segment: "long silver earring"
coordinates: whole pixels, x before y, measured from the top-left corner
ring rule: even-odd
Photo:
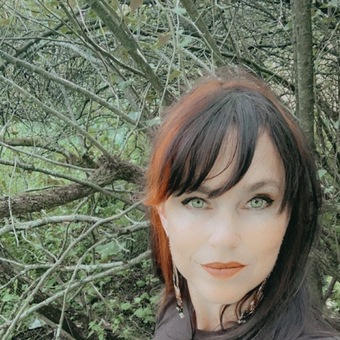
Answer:
[[[183,301],[181,297],[180,287],[179,284],[179,280],[178,271],[175,265],[173,263],[173,283],[176,300],[176,308],[179,314],[179,316],[182,320],[184,318]]]
[[[263,296],[263,292],[262,292],[267,280],[267,277],[261,284],[257,290],[254,294],[248,306],[241,314],[238,319],[238,324],[242,324],[246,323],[254,312],[257,306],[261,300]]]

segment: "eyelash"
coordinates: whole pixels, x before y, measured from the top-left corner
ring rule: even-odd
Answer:
[[[265,201],[267,205],[266,206],[262,208],[258,208],[259,210],[262,209],[270,207],[274,201],[271,197],[265,194],[260,194],[258,195],[257,195],[250,199],[246,204],[246,205],[252,201],[256,199],[260,199]],[[252,208],[255,209],[257,208]]]
[[[200,197],[196,197],[196,196],[194,197],[189,197],[185,199],[182,202],[181,200],[181,204],[185,206],[189,204],[191,202],[196,199],[199,200],[203,201],[203,203],[207,203],[206,200]]]
[[[266,206],[262,208],[257,208],[258,210],[270,207],[274,201],[271,197],[265,194],[260,194],[253,197],[249,200],[247,201],[246,205],[250,203],[252,200],[259,199],[263,200],[266,202]],[[195,200],[200,200],[204,203],[207,203],[206,200],[200,197],[194,196],[196,197],[189,197],[187,198],[182,201],[181,202],[182,205],[186,206],[191,202]],[[252,209],[257,209],[255,208],[254,208]]]

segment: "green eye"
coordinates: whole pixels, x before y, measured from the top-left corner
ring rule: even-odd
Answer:
[[[253,197],[246,205],[246,207],[250,209],[263,209],[269,206],[270,206],[273,201],[273,200],[268,197],[262,198],[264,197]]]
[[[205,203],[205,201],[203,199],[197,198],[195,198],[191,200],[188,204],[192,207],[198,209],[203,208]]]
[[[254,209],[258,209],[263,207],[266,203],[266,201],[264,199],[260,198],[256,198],[252,199],[249,203],[250,203],[250,207]]]

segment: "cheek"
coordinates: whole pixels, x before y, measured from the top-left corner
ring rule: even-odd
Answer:
[[[181,218],[179,214],[174,217],[168,218],[167,225],[168,235],[170,243],[170,248],[173,259],[177,266],[181,267],[180,262],[184,263],[191,260],[199,250],[199,249],[203,247],[207,239],[204,234],[203,230],[197,226],[197,220],[195,224],[190,218]]]
[[[171,242],[174,246],[179,247],[191,247],[200,236],[201,235],[198,231],[192,224],[188,223],[184,220],[179,218],[169,218],[167,225],[168,235]]]
[[[181,207],[173,207],[170,203],[166,210],[167,222],[167,226],[168,234],[171,239],[176,239],[180,243],[181,241],[185,241],[190,244],[191,240],[191,237],[198,234],[198,232],[201,232],[200,227],[201,225],[198,220],[196,216],[187,212],[186,210]]]
[[[283,214],[278,217],[262,222],[262,226],[255,232],[251,232],[247,237],[247,242],[249,247],[253,249],[253,255],[261,258],[261,260],[267,263],[272,264],[275,262],[281,246],[287,227],[288,222],[288,218],[286,214]]]

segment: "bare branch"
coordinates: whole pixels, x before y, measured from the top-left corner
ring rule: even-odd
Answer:
[[[18,196],[0,199],[0,218],[6,217],[10,215],[20,215],[62,205],[87,196],[99,190],[99,188],[112,183],[115,180],[124,180],[140,185],[144,174],[140,168],[111,156],[111,162],[106,161],[89,177],[89,181],[81,184],[74,184],[67,186],[63,186],[47,190],[41,193],[32,194],[30,195],[26,193],[17,195]],[[9,199],[10,201],[11,210],[9,210]],[[104,192],[110,196],[110,192]]]
[[[225,62],[214,39],[211,35],[207,27],[207,24],[205,23],[192,0],[181,0],[184,7],[191,18],[194,24],[200,35],[210,50],[214,59],[216,60],[216,65],[221,66],[225,65]]]
[[[19,65],[25,68],[30,71],[41,75],[46,78],[56,82],[63,85],[70,90],[75,91],[80,93],[86,97],[96,102],[114,113],[125,121],[135,126],[136,122],[116,107],[109,103],[92,92],[84,88],[58,76],[34,65],[25,61],[19,59],[11,56],[7,53],[1,50],[0,51],[0,55],[2,58],[15,65]],[[10,81],[2,76],[1,76],[3,80],[9,83]],[[11,82],[12,86],[15,83]]]
[[[92,172],[94,168],[86,168],[77,166],[72,164],[55,161],[34,153],[24,151],[20,149],[14,147],[11,145],[22,146],[22,139],[5,139],[0,137],[0,145],[1,145],[7,148],[16,153],[19,153],[27,155],[31,157],[39,159],[51,164],[64,167],[64,168],[68,168],[85,172]],[[66,155],[65,151],[63,154],[67,159],[67,161],[71,161],[76,163],[80,161],[78,157],[73,154]],[[33,142],[32,147],[40,147],[40,145],[35,145],[34,142],[34,138],[31,139],[29,138],[27,143],[23,146],[27,146],[32,142]],[[1,140],[6,140],[6,143],[5,143]]]
[[[144,56],[142,50],[124,23],[124,21],[120,19],[113,9],[104,1],[92,0],[88,0],[88,2],[91,6],[91,7],[97,14],[105,24],[117,38],[124,47],[128,52],[132,58],[143,72],[145,78],[149,80],[157,92],[161,95],[165,94],[164,97],[166,105],[168,105],[172,102],[174,98],[162,84],[159,79],[156,75]]]

